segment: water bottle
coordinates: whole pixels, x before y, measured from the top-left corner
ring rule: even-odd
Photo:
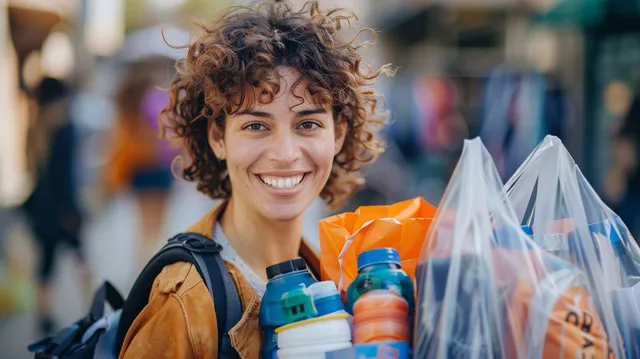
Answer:
[[[318,316],[318,313],[314,304],[312,292],[303,284],[300,284],[297,288],[287,292],[282,295],[281,304],[281,308],[283,313],[283,317],[286,322],[291,323],[313,318]]]
[[[407,301],[395,291],[387,290],[373,290],[362,295],[354,304],[354,325],[353,340],[354,344],[364,344],[382,342],[410,342],[409,307]]]
[[[365,344],[358,344],[354,345],[355,356],[356,354],[358,359],[381,359],[379,358],[407,359],[412,358],[412,351],[408,343],[404,341],[388,341],[386,342],[380,342]]]
[[[395,342],[386,342],[363,344],[356,344],[352,347],[338,350],[326,353],[326,359],[378,359],[382,358],[395,359],[407,359],[412,358],[412,351],[408,343],[400,341]]]
[[[321,316],[338,312],[346,312],[341,296],[336,287],[335,282],[331,281],[322,281],[313,284],[308,287],[313,297],[313,301],[316,309],[319,316]]]
[[[285,318],[284,314],[282,310],[281,300],[284,294],[295,289],[300,288],[300,285],[309,286],[317,281],[307,269],[306,264],[302,258],[295,259],[286,261],[267,267],[266,271],[268,280],[266,288],[261,304],[259,315],[259,323],[264,335],[264,343],[262,351],[262,359],[272,359],[277,349],[277,336],[274,329],[291,323],[289,318]]]
[[[334,351],[346,349],[351,347],[351,333],[347,313],[335,313],[295,322],[276,329],[277,337],[277,359],[325,359],[326,354]]]
[[[379,248],[363,252],[358,257],[358,275],[355,279],[349,286],[346,293],[347,301],[347,312],[353,315],[353,304],[364,294],[377,289],[393,290],[402,296],[407,302],[409,306],[409,313],[411,317],[415,309],[414,286],[412,280],[401,268],[400,258],[398,252],[392,248]]]
[[[344,310],[341,300],[334,282],[330,281],[313,283],[308,287],[301,283],[297,288],[283,294],[281,302],[283,314],[286,320],[291,323],[276,329],[278,350],[277,351],[277,359],[325,359],[325,353],[351,347],[351,330],[348,315]],[[334,302],[336,294],[339,303]]]

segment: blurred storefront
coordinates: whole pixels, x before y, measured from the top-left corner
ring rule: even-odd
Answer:
[[[369,22],[380,31],[382,47],[375,53],[376,63],[392,63],[400,67],[396,78],[382,85],[394,120],[388,134],[413,169],[418,194],[430,199],[439,199],[438,188],[448,180],[464,138],[480,136],[494,156],[503,178],[508,178],[545,134],[555,134],[563,140],[582,169],[598,191],[603,191],[612,156],[612,140],[640,87],[640,0],[450,0],[446,1],[408,0],[393,2],[378,0],[372,2]]]
[[[353,0],[349,1],[323,0],[323,5],[347,6],[355,10],[362,22],[380,31],[380,44],[366,56],[375,64],[392,63],[400,67],[396,78],[380,82],[380,90],[386,94],[394,122],[387,132],[399,155],[412,167],[411,192],[399,195],[405,197],[419,194],[436,201],[451,172],[463,139],[480,135],[495,155],[503,175],[507,177],[545,133],[560,135],[596,188],[602,187],[610,152],[610,138],[621,117],[610,110],[606,93],[637,92],[638,74],[634,66],[640,56],[640,0]],[[193,20],[207,22],[229,4],[244,2],[240,0],[3,0],[7,6],[3,8],[7,34],[11,33],[11,41],[0,45],[15,49],[4,53],[1,64],[9,80],[0,85],[14,91],[3,91],[1,101],[15,119],[25,116],[17,89],[35,81],[33,72],[23,69],[52,57],[63,63],[68,54],[46,55],[46,40],[64,34],[71,45],[73,73],[65,75],[63,70],[57,76],[68,76],[86,101],[78,105],[80,113],[89,113],[96,105],[105,110],[91,116],[78,116],[93,131],[100,131],[109,126],[113,114],[108,105],[121,71],[121,52],[132,34],[158,34],[161,26],[194,31]],[[24,145],[24,121],[6,120],[0,169],[0,198],[5,202],[17,202],[27,191],[20,151]],[[154,41],[141,41],[148,47],[168,49],[159,35]],[[97,165],[102,159],[94,158],[86,161]]]
[[[583,133],[581,122],[583,77],[582,62],[583,50],[581,33],[573,29],[552,29],[534,23],[535,15],[549,2],[541,0],[503,0],[481,1],[467,0],[390,2],[379,0],[373,3],[372,23],[381,33],[382,47],[378,53],[378,63],[390,62],[400,67],[398,73],[385,90],[394,119],[390,135],[414,170],[417,194],[436,201],[454,166],[464,139],[480,135],[494,155],[504,178],[508,177],[546,133],[552,133],[564,139],[579,161],[584,137],[573,135]]]
[[[128,35],[140,29],[148,29],[146,37],[153,39],[140,42],[151,51],[172,50],[162,42],[161,27],[193,29],[192,19],[207,21],[224,7],[229,5],[232,1],[178,0],[1,0],[0,5],[0,67],[3,72],[0,95],[0,106],[3,110],[2,127],[0,142],[0,202],[4,207],[21,203],[31,190],[31,180],[28,175],[24,153],[26,136],[32,105],[28,99],[35,84],[45,75],[62,79],[71,84],[75,91],[74,112],[75,120],[85,129],[84,134],[88,138],[110,126],[113,119],[111,100],[124,61],[128,61],[121,54]],[[88,176],[83,182],[90,182],[95,178],[89,171],[102,163],[103,148],[96,148],[96,143],[87,143],[91,150],[83,152],[83,162],[91,167],[83,176]]]
[[[587,173],[595,187],[600,190],[604,188],[612,157],[612,140],[621,126],[634,99],[640,96],[640,20],[640,1],[622,1],[616,0],[607,2],[603,8],[599,21],[587,25],[584,29],[587,49],[585,78],[587,82],[586,92],[588,99],[586,109],[587,136],[592,146],[585,147],[585,156],[594,159],[588,164]]]
[[[545,11],[537,14],[536,18],[538,22],[548,24],[559,30],[569,28],[577,29],[582,34],[584,42],[583,72],[584,84],[584,145],[581,152],[586,160],[581,167],[598,192],[607,192],[607,180],[614,157],[614,141],[633,102],[640,94],[640,20],[640,1],[634,0],[562,0],[556,2]]]

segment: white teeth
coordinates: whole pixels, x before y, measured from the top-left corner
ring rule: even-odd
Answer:
[[[263,176],[259,176],[263,183],[276,188],[290,188],[294,187],[299,184],[302,180],[304,176],[302,175],[296,175],[298,176],[286,177],[279,177]]]

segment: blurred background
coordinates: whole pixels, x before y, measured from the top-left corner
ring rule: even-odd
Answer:
[[[0,300],[0,358],[26,358],[27,343],[84,315],[91,289],[107,278],[126,294],[145,259],[167,238],[185,228],[215,204],[196,192],[193,185],[171,176],[171,160],[180,152],[155,138],[155,118],[168,99],[157,87],[168,85],[173,63],[184,51],[168,47],[162,39],[161,27],[169,44],[186,45],[194,28],[192,20],[209,21],[226,6],[243,1],[217,0],[0,0]],[[380,31],[379,44],[366,52],[367,59],[377,66],[390,62],[400,67],[396,77],[379,81],[377,89],[385,95],[393,124],[384,131],[390,148],[376,164],[367,169],[367,184],[343,210],[351,210],[360,205],[390,203],[419,195],[436,205],[453,169],[465,138],[480,136],[493,155],[504,179],[508,178],[546,133],[557,135],[564,141],[588,179],[637,236],[640,225],[640,173],[637,162],[640,146],[640,0],[320,0],[321,4],[352,7],[365,25]],[[318,200],[306,214],[305,236],[318,248],[317,220],[329,215]]]

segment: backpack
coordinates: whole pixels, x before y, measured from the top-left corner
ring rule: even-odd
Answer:
[[[149,261],[138,277],[127,299],[123,299],[114,286],[107,281],[97,290],[88,314],[60,332],[30,345],[27,349],[35,354],[35,359],[114,359],[118,357],[127,332],[135,319],[147,304],[154,280],[165,266],[179,262],[189,262],[195,266],[206,285],[213,299],[216,310],[219,350],[218,357],[222,359],[240,358],[232,346],[229,331],[240,320],[242,313],[241,306],[237,290],[220,255],[221,246],[205,236],[195,233],[181,233],[168,240],[161,250]],[[105,304],[109,304],[113,310],[111,314],[105,315]]]

